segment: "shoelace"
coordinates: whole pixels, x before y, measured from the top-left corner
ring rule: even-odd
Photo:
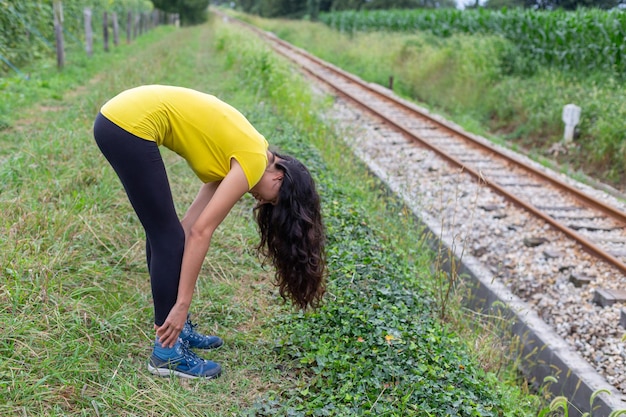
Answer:
[[[193,332],[194,329],[197,325],[197,323],[194,323],[188,318],[186,322],[190,327]]]
[[[189,342],[186,340],[181,340],[183,339],[180,340],[182,347],[182,352],[185,359],[186,360],[194,365],[195,365],[200,362],[204,362],[204,359],[201,358],[191,350],[189,346]]]
[[[197,326],[197,323],[193,323],[189,318],[186,323],[189,325],[190,329],[190,333],[187,337],[192,338],[198,341],[199,341],[203,340],[203,336],[198,333],[194,330]]]

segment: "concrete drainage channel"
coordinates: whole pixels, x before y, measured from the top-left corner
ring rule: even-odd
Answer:
[[[574,350],[559,336],[523,301],[513,294],[503,285],[496,281],[492,274],[474,258],[466,254],[461,254],[461,248],[453,248],[453,237],[440,234],[441,224],[411,205],[411,199],[403,193],[401,185],[389,180],[384,171],[371,161],[364,160],[373,174],[383,181],[391,192],[400,197],[414,215],[428,230],[429,245],[444,256],[442,267],[447,272],[453,272],[463,277],[465,283],[472,291],[466,299],[467,307],[508,323],[503,330],[519,341],[517,354],[520,359],[521,371],[537,386],[543,385],[545,377],[552,376],[558,381],[545,385],[554,396],[565,396],[569,400],[568,416],[581,416],[585,413],[591,413],[591,417],[606,417],[615,412],[626,409],[626,402],[620,400],[621,395]],[[598,390],[607,391],[597,395],[591,408],[590,399]]]

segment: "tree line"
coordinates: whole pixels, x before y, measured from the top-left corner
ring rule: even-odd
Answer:
[[[626,5],[626,1],[622,0],[488,0],[482,5],[480,0],[476,0],[470,7],[475,8],[485,7],[491,9],[512,8],[522,8],[540,10],[560,10],[573,11],[582,8],[595,8],[607,10]]]

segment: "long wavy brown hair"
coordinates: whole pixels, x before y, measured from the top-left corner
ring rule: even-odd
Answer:
[[[276,205],[266,204],[259,206],[255,209],[255,216],[259,229],[261,239],[256,251],[264,258],[264,262],[270,260],[275,268],[275,276],[281,297],[290,300],[297,306],[305,310],[309,307],[317,308],[325,291],[326,266],[325,249],[325,232],[321,214],[320,199],[313,179],[307,168],[295,158],[274,153],[279,158],[274,165],[284,173]]]

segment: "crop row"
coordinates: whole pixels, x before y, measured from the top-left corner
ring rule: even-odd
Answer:
[[[495,11],[482,9],[474,10],[441,9],[430,10],[352,11],[335,12],[321,15],[320,20],[326,24],[343,32],[362,31],[428,31],[437,36],[446,37],[460,33],[498,35],[507,38],[524,57],[540,65],[553,66],[561,69],[587,73],[591,73],[599,71],[615,75],[626,75],[626,12],[619,10],[604,11],[593,9],[580,9],[574,12],[561,11],[540,11],[525,9],[515,9]]]

